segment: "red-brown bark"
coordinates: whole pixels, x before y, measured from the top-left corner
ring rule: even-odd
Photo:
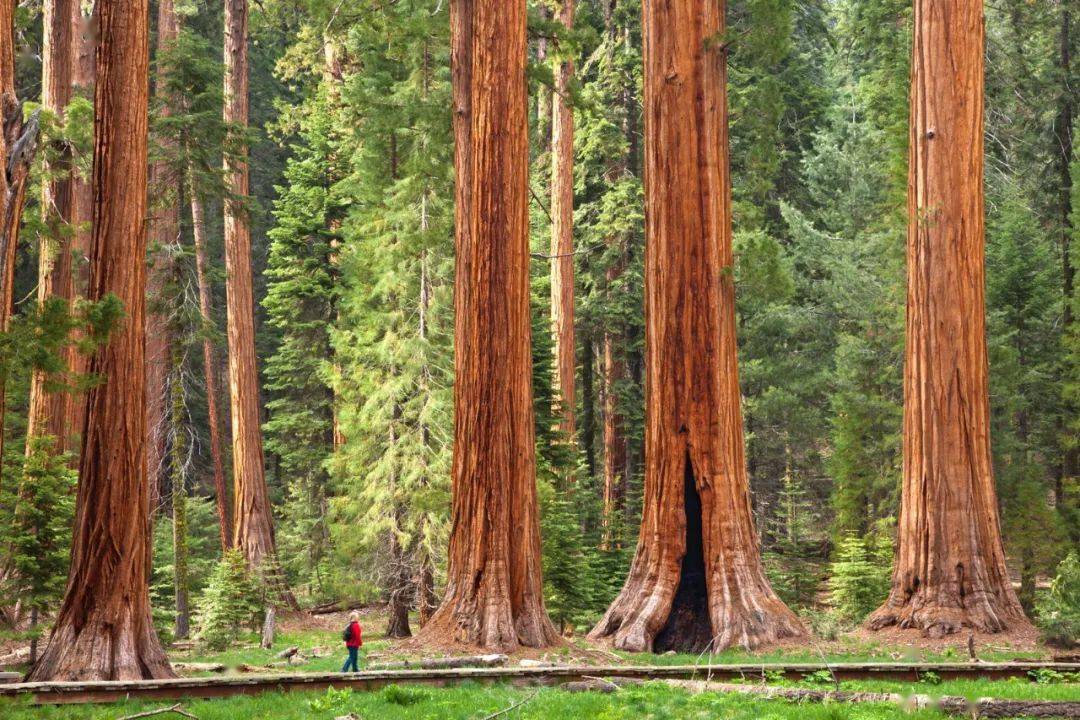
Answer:
[[[735,644],[750,648],[805,632],[796,617],[774,594],[764,575],[750,504],[737,367],[726,92],[726,57],[714,38],[723,36],[723,4],[710,0],[690,0],[678,3],[645,2],[643,22],[645,73],[647,250],[646,257],[647,386],[644,511],[637,550],[626,585],[590,637],[611,639],[617,647],[634,651],[678,649],[719,650]]]
[[[230,197],[225,206],[225,246],[230,405],[232,425],[234,493],[233,546],[240,550],[252,569],[274,573],[283,600],[291,606],[296,603],[278,575],[273,521],[265,480],[264,455],[260,421],[259,388],[254,339],[254,309],[250,230],[245,205],[250,187],[246,147],[235,154],[226,156],[224,169]],[[225,96],[224,121],[242,127],[248,124],[248,0],[225,0]]]
[[[574,207],[574,116],[569,101],[570,82],[574,71],[573,58],[562,57],[556,66],[552,118],[551,206],[552,226],[551,249],[551,312],[555,361],[554,383],[559,415],[559,428],[571,442],[575,435],[576,369],[573,217]],[[575,0],[563,0],[555,16],[558,22],[569,29],[574,23]]]
[[[89,265],[88,260],[92,222],[93,197],[91,183],[84,177],[77,175],[72,179],[74,197],[73,230],[71,241],[73,293],[78,297],[86,297],[89,281]],[[75,55],[73,72],[75,91],[92,98],[93,94],[96,39],[91,26],[91,16],[76,12]],[[85,394],[74,393],[68,406],[69,416],[66,424],[73,438],[81,438],[85,419]],[[71,370],[77,376],[85,375],[89,366],[89,358],[84,354],[76,352],[71,355]],[[76,452],[81,445],[81,440],[75,440],[69,449]],[[78,458],[76,453],[73,459],[73,467],[78,467]]]
[[[232,536],[231,504],[224,471],[218,400],[217,366],[212,341],[208,333],[203,334],[203,355],[210,443],[221,548],[225,550],[231,548]],[[196,261],[196,269],[200,306],[200,316],[205,330],[213,326],[213,321],[209,282],[207,275],[206,244],[204,234],[205,223],[203,205],[194,185],[194,174],[193,169],[188,174],[188,185]]]
[[[76,200],[74,180],[71,174],[73,157],[69,147],[56,147],[55,160],[49,170],[53,178],[42,186],[42,214],[47,234],[40,238],[37,300],[41,304],[51,297],[65,299],[73,308],[74,294],[70,245]],[[76,56],[75,29],[80,16],[76,0],[51,0],[44,4],[43,21],[42,105],[61,120],[72,97]],[[59,454],[68,448],[72,397],[69,392],[48,392],[46,384],[49,379],[43,371],[35,370],[32,375],[29,401],[27,437],[53,436],[52,451]],[[65,348],[63,353],[66,364],[70,367],[74,353],[73,348]],[[32,444],[27,442],[27,452],[31,452]]]
[[[985,307],[985,250],[983,185],[984,33],[982,0],[916,0],[914,7],[909,185],[908,286],[902,497],[893,585],[889,599],[868,621],[873,629],[895,624],[939,637],[967,626],[984,632],[998,632],[1027,623],[1008,576],[1001,539],[989,439],[989,394]]]
[[[151,486],[151,513],[156,512],[160,487],[160,477],[168,472],[166,452],[169,418],[168,382],[171,360],[170,324],[163,303],[162,293],[171,269],[170,252],[179,239],[179,198],[176,175],[164,159],[159,159],[151,168],[151,182],[158,202],[151,213],[147,285],[148,309],[146,316],[146,363],[147,461]],[[159,57],[175,43],[179,33],[179,23],[172,0],[161,0],[158,6],[157,53]],[[171,138],[163,137],[159,140],[164,155],[175,155],[175,144]],[[171,113],[175,98],[163,98],[160,113],[167,118]],[[160,95],[164,92],[162,79],[159,78],[156,91]]]
[[[103,381],[87,393],[87,428],[83,440],[70,573],[65,594],[49,646],[29,674],[29,680],[117,680],[172,677],[173,673],[152,626],[147,582],[151,548],[146,465],[144,400],[145,222],[147,212],[148,0],[98,0],[99,41],[95,101],[93,182],[94,202],[89,300],[99,300],[113,293],[123,304],[126,316],[107,344],[95,351],[90,367]]]
[[[531,374],[531,338],[528,235],[528,153],[525,3],[454,0],[451,5],[452,73],[456,157],[455,410],[455,438],[452,477],[452,516],[447,587],[442,604],[420,634],[426,641],[467,643],[496,649],[549,645],[558,639],[544,608],[535,477],[535,436]]]

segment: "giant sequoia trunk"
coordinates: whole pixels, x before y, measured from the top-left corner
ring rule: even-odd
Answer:
[[[569,88],[574,66],[572,58],[562,57],[555,68],[555,90],[552,102],[552,163],[551,204],[552,226],[551,249],[551,313],[554,342],[555,366],[555,388],[559,404],[559,428],[571,442],[575,433],[575,378],[576,370],[574,256],[573,228],[574,194],[573,168],[574,160],[574,121],[573,110],[569,104]],[[562,0],[557,15],[558,22],[568,29],[574,25],[574,0]]]
[[[170,417],[169,379],[171,360],[169,321],[162,303],[162,294],[170,269],[170,249],[178,243],[179,229],[179,198],[177,178],[166,161],[159,159],[152,167],[151,181],[156,197],[163,200],[159,206],[151,208],[149,269],[147,286],[148,310],[146,317],[146,363],[147,461],[151,486],[151,514],[155,512],[163,475],[168,475],[167,440]],[[158,6],[157,57],[174,45],[179,33],[179,24],[172,0],[161,0]],[[176,98],[161,98],[161,114],[166,117],[171,114]],[[174,143],[171,138],[160,138],[165,154],[175,154]],[[159,95],[163,92],[164,79],[159,77],[157,87]]]
[[[76,200],[70,147],[61,143],[56,149],[55,161],[50,163],[49,172],[54,178],[42,184],[42,215],[47,234],[42,236],[39,249],[38,302],[42,304],[51,297],[62,298],[73,306],[74,294],[70,240]],[[59,118],[63,117],[72,95],[76,56],[75,32],[78,15],[78,3],[73,0],[52,0],[44,4],[43,23],[42,104]],[[29,437],[52,436],[55,440],[51,450],[59,455],[68,447],[71,394],[66,392],[49,392],[45,384],[49,379],[44,371],[36,370],[32,376],[29,404],[27,432]],[[65,363],[70,367],[74,348],[64,348]],[[31,452],[32,444],[27,442],[27,452]]]
[[[103,380],[87,393],[87,420],[83,443],[68,583],[49,646],[29,674],[29,680],[122,680],[172,677],[173,673],[152,626],[148,589],[150,541],[146,463],[144,402],[145,220],[147,212],[148,0],[97,0],[99,36],[95,101],[93,180],[94,205],[89,299],[96,301],[114,293],[123,303],[126,317],[105,346],[95,352],[89,369]]]
[[[647,246],[646,259],[647,387],[644,512],[636,555],[625,586],[590,636],[609,639],[625,650],[719,650],[735,644],[750,648],[804,632],[796,617],[775,595],[764,576],[751,509],[745,459],[736,348],[726,97],[726,64],[722,48],[713,40],[724,31],[722,3],[711,0],[688,0],[678,3],[645,2],[643,22],[645,74]]]
[[[254,335],[254,318],[250,230],[244,202],[248,196],[249,178],[245,149],[238,156],[226,157],[225,172],[231,199],[225,204],[225,245],[230,406],[232,418],[234,497],[233,546],[241,551],[252,569],[271,573],[284,601],[291,606],[296,604],[278,572],[272,515],[266,487]],[[248,117],[247,0],[225,0],[225,121],[246,128]]]
[[[535,436],[531,374],[527,173],[526,16],[524,1],[453,0],[451,7],[452,63],[456,168],[455,400],[452,519],[447,586],[443,602],[421,633],[427,641],[468,643],[496,649],[550,645],[557,636],[544,608],[535,477]]]
[[[890,599],[868,621],[873,629],[895,624],[939,636],[967,627],[991,633],[1027,623],[1008,577],[1001,539],[989,439],[989,396],[984,287],[983,120],[984,38],[982,0],[916,0],[914,7],[909,188],[908,287],[902,493],[896,562]]]

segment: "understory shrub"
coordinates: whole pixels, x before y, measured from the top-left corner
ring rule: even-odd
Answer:
[[[849,534],[841,540],[834,552],[829,582],[829,601],[838,617],[845,622],[854,624],[859,622],[884,602],[890,589],[892,557],[892,543],[884,536],[866,538]]]
[[[242,554],[236,550],[226,552],[212,570],[204,592],[199,600],[197,622],[199,641],[214,650],[223,650],[237,639],[245,626],[257,628],[262,612],[261,595],[258,584],[248,569]]]
[[[1047,644],[1070,648],[1080,645],[1080,555],[1074,550],[1059,564],[1056,575],[1048,592],[1038,604],[1038,623]]]

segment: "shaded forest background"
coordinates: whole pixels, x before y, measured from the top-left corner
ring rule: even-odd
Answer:
[[[266,465],[281,565],[300,602],[385,601],[424,613],[441,587],[448,533],[453,371],[453,168],[447,3],[439,0],[360,2],[266,0],[251,6],[251,222]],[[753,503],[771,581],[792,607],[830,606],[816,623],[853,624],[887,593],[899,493],[904,325],[910,6],[901,0],[729,0],[729,77],[740,366]],[[643,440],[643,244],[640,4],[635,0],[582,0],[569,30],[538,0],[530,4],[530,104],[533,271],[533,371],[547,609],[564,628],[593,623],[623,583],[639,528]],[[993,447],[1006,550],[1026,608],[1035,611],[1038,585],[1080,541],[1077,433],[1080,429],[1080,339],[1073,320],[1080,181],[1072,137],[1080,86],[1075,60],[1078,38],[1068,0],[992,0],[987,3],[987,270]],[[163,171],[151,186],[151,219],[179,208],[179,233],[150,243],[158,279],[147,301],[171,360],[155,392],[165,410],[155,419],[165,450],[150,471],[158,489],[153,595],[162,628],[172,633],[178,588],[206,615],[230,574],[220,557],[205,359],[225,378],[222,158],[233,151],[222,115],[221,7],[181,0],[179,40],[152,60],[151,158]],[[8,396],[0,504],[0,553],[33,587],[0,584],[1,606],[55,607],[66,576],[74,473],[46,452],[24,447],[31,369],[57,369],[54,354],[64,335],[34,303],[39,243],[48,233],[34,187],[28,196],[15,291],[19,320],[1,349]],[[574,218],[576,429],[570,437],[560,428],[551,329],[552,93],[569,100],[575,115]],[[17,16],[18,95],[41,97],[41,6],[26,1]],[[45,138],[75,147],[77,172],[88,172],[91,115],[87,101],[73,103],[63,124],[44,119]],[[212,323],[201,320],[191,198],[203,205]],[[15,518],[17,487],[28,487],[44,521]],[[563,91],[554,69],[572,58],[577,72]],[[40,164],[32,182],[48,180],[47,164]],[[219,381],[217,407],[229,407]]]

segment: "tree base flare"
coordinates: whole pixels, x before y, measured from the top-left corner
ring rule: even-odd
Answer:
[[[485,600],[462,598],[457,602],[449,593],[443,603],[417,635],[417,642],[425,645],[446,646],[467,646],[502,652],[511,652],[520,647],[540,648],[553,646],[559,643],[559,636],[542,606],[524,608],[514,613],[508,600],[494,598]]]
[[[66,682],[166,679],[176,677],[147,616],[141,623],[126,612],[119,618],[110,619],[90,617],[77,631],[70,619],[61,619],[46,650],[27,676],[27,682],[61,681]]]
[[[920,592],[904,600],[898,601],[891,598],[880,608],[870,615],[866,622],[868,629],[875,631],[894,626],[901,630],[918,630],[927,638],[938,639],[967,630],[988,634],[997,634],[1017,630],[1028,630],[1032,627],[1015,600],[1005,602],[1005,607],[996,607],[988,602],[975,603],[958,600],[950,602],[937,598],[929,600]]]

